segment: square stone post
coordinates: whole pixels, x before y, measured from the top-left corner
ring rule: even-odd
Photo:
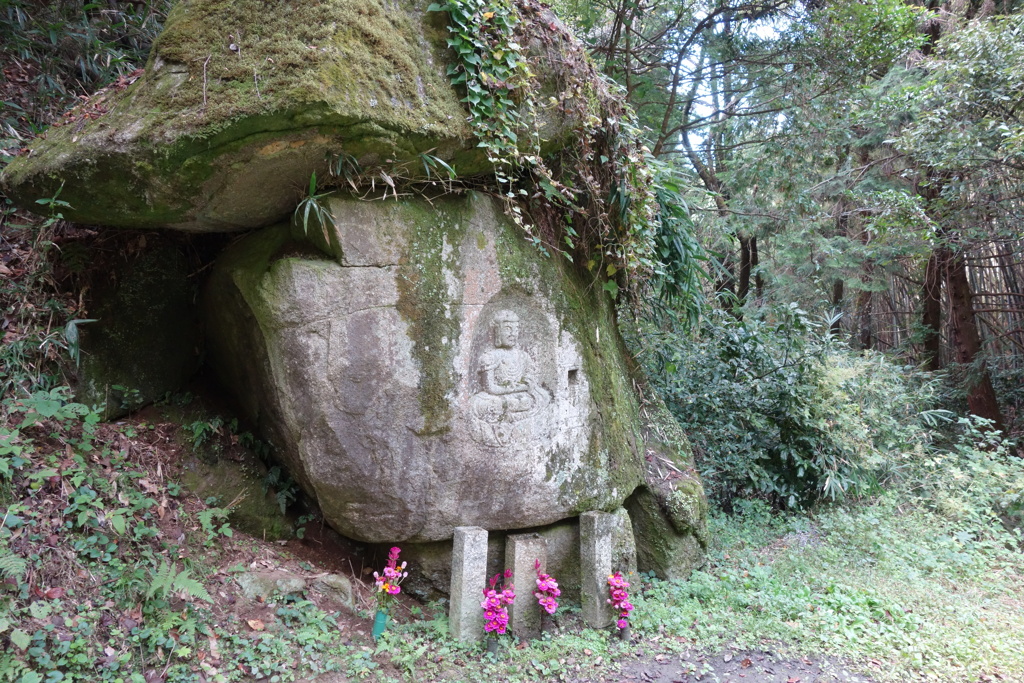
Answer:
[[[539,638],[541,627],[541,609],[533,594],[536,589],[536,578],[535,561],[540,560],[542,572],[546,568],[547,541],[536,534],[508,535],[506,542],[505,567],[513,571],[513,580],[516,590],[516,599],[508,609],[512,634],[524,640]]]
[[[483,638],[484,621],[480,604],[484,598],[483,591],[486,584],[488,537],[487,530],[477,527],[455,527],[453,541],[449,618],[451,635],[457,640],[465,642],[477,642]]]
[[[618,521],[615,515],[602,512],[588,512],[580,515],[580,556],[582,613],[584,621],[590,628],[606,628],[614,622],[614,615],[611,605],[607,603],[609,596],[607,578],[612,572],[612,555],[613,537]]]

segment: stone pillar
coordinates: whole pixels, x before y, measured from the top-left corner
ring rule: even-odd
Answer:
[[[612,553],[613,537],[618,521],[615,515],[602,512],[588,512],[580,515],[580,555],[582,615],[585,623],[592,628],[606,628],[614,622],[614,614],[611,607],[607,602],[609,595],[607,579],[612,572]]]
[[[483,637],[484,622],[480,604],[483,599],[483,590],[486,584],[488,537],[487,530],[477,527],[455,527],[454,532],[454,541],[452,559],[449,618],[451,636],[460,641],[467,642],[480,641]]]
[[[505,567],[513,571],[512,580],[516,590],[516,601],[508,607],[511,630],[513,634],[523,640],[539,638],[541,626],[541,610],[533,594],[536,588],[536,578],[535,561],[540,560],[542,572],[546,568],[547,543],[545,539],[535,534],[509,535],[506,539]]]

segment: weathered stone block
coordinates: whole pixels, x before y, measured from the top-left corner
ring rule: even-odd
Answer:
[[[484,624],[480,604],[483,598],[483,591],[486,585],[487,559],[487,530],[476,527],[459,527],[454,530],[454,542],[452,556],[449,620],[451,637],[464,642],[474,642],[482,639],[484,632]]]
[[[466,111],[445,73],[451,56],[443,14],[428,12],[425,0],[323,0],[316,2],[282,2],[278,0],[179,0],[169,14],[142,76],[128,89],[108,89],[89,103],[91,112],[104,111],[102,116],[79,117],[77,124],[54,127],[33,143],[33,153],[13,159],[0,177],[5,195],[36,209],[35,200],[61,193],[66,218],[77,222],[135,228],[163,227],[192,232],[223,232],[267,226],[286,217],[296,207],[296,188],[308,186],[311,170],[327,179],[330,156],[345,156],[367,169],[377,166],[404,177],[424,174],[420,152],[427,150],[469,176],[492,169],[466,120]],[[561,32],[550,31],[550,41],[535,51],[534,71],[553,84],[568,63],[584,63],[584,48]],[[540,133],[551,150],[572,125],[560,108],[545,108],[549,113]],[[554,26],[558,19],[544,10],[522,19]],[[238,51],[228,50],[228,35],[237,41]]]
[[[389,202],[331,201],[335,219],[320,253],[301,234],[282,226],[240,240],[222,257],[208,281],[203,302],[212,365],[274,445],[295,480],[318,502],[328,523],[345,536],[366,542],[417,543],[450,539],[455,526],[479,526],[490,530],[534,528],[570,518],[590,509],[616,509],[643,481],[643,456],[638,447],[639,407],[607,294],[583,282],[563,261],[541,257],[490,199],[472,193],[467,196]]]
[[[592,628],[603,628],[611,625],[614,620],[614,613],[607,601],[609,596],[607,580],[613,571],[612,560],[613,537],[619,520],[613,515],[601,512],[587,512],[580,516],[580,546],[581,604],[584,622]]]
[[[522,639],[531,639],[539,637],[541,626],[541,610],[533,594],[536,587],[536,562],[540,561],[540,570],[544,572],[547,565],[547,542],[537,534],[517,534],[508,536],[506,540],[505,566],[513,572],[512,580],[516,588],[516,600],[508,609],[512,634]]]
[[[258,599],[265,600],[275,595],[284,596],[301,594],[306,590],[307,584],[302,578],[293,575],[286,571],[273,570],[269,571],[246,572],[237,576],[236,580],[244,597],[254,600]]]
[[[637,562],[640,570],[646,572],[653,571],[660,579],[687,579],[691,572],[703,563],[706,544],[706,528],[703,492],[691,486],[697,482],[691,481],[687,487],[673,496],[671,492],[653,491],[646,487],[639,489],[626,503],[632,523],[637,546]],[[686,507],[692,511],[685,514],[685,519],[693,520],[684,527],[681,522],[684,516],[680,509],[680,500],[686,500]],[[677,506],[673,513],[673,500]]]

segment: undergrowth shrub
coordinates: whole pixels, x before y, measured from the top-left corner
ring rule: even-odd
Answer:
[[[924,418],[935,387],[917,374],[892,364],[880,354],[852,352],[794,305],[768,311],[765,316],[739,318],[725,311],[709,311],[696,332],[688,335],[670,318],[661,318],[659,327],[649,326],[636,338],[642,363],[693,443],[706,488],[727,509],[736,497],[764,497],[778,507],[801,507],[822,498],[833,499],[870,491],[897,473],[904,460],[891,458],[891,453],[923,453],[929,438]]]
[[[0,149],[16,148],[71,106],[79,102],[78,97],[87,95],[143,66],[152,42],[161,27],[172,0],[146,0],[141,2],[111,1],[102,3],[78,2],[41,2],[37,0],[6,0],[0,3],[0,64],[4,69],[8,86],[0,86]]]
[[[997,432],[991,429],[991,421],[974,416],[958,419],[955,439],[949,447],[931,449],[925,457],[908,461],[903,480],[906,490],[925,502],[937,512],[950,519],[975,528],[984,528],[1000,521],[1013,534],[1024,528],[1024,459],[1014,456],[1009,443]]]

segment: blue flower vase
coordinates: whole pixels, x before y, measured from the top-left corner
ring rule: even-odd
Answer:
[[[377,641],[385,631],[389,622],[389,615],[387,610],[378,610],[375,615],[373,623],[372,634],[374,640]]]

